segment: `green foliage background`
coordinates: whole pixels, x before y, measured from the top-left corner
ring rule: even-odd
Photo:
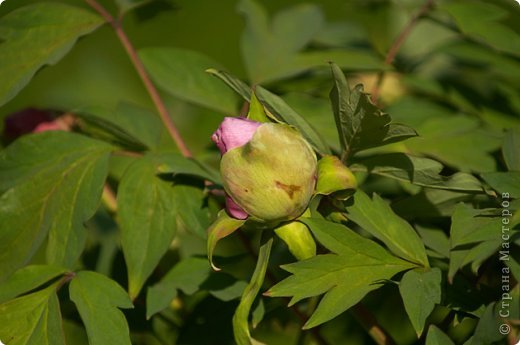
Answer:
[[[123,27],[193,157],[184,157],[164,125],[146,89],[113,29],[86,2],[7,0],[0,7],[0,118],[29,107],[52,110],[56,115],[71,114],[78,120],[73,132],[30,133],[10,143],[4,133],[0,155],[0,340],[7,344],[249,344],[381,344],[386,336],[397,344],[514,344],[518,341],[520,256],[518,231],[520,220],[520,7],[513,1],[434,0],[427,9],[423,0],[394,1],[148,0],[107,0],[99,3],[115,16],[121,15]],[[317,197],[311,205],[312,217],[301,219],[318,243],[318,256],[297,261],[279,238],[265,240],[249,223],[227,238],[221,233],[214,236],[215,260],[222,271],[212,272],[207,259],[207,231],[223,205],[218,168],[219,154],[208,139],[225,116],[238,116],[249,101],[273,119],[296,126],[320,154],[336,154],[356,175],[360,189],[347,201],[337,199],[334,194]],[[500,324],[512,327],[508,336],[499,333]],[[387,60],[392,49],[399,48],[395,59]],[[395,43],[403,32],[406,36],[401,47]],[[367,93],[378,96],[377,108]],[[250,86],[255,86],[256,99],[251,99]]]

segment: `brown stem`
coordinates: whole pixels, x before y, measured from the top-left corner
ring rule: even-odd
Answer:
[[[403,29],[395,40],[387,53],[384,63],[387,65],[391,65],[393,62],[402,45],[406,40],[409,35],[418,22],[418,20],[426,14],[430,9],[433,5],[434,1],[432,0],[427,0],[419,10],[415,13],[407,24]],[[372,92],[372,101],[377,104],[382,83],[382,80],[384,76],[384,72],[378,73],[378,79],[374,88]]]
[[[157,110],[162,121],[172,138],[178,147],[182,155],[186,157],[192,157],[192,153],[188,148],[178,130],[171,119],[165,105],[160,96],[158,91],[146,71],[143,64],[136,51],[122,27],[120,20],[115,18],[101,5],[95,0],[86,0],[84,1],[103,17],[113,28],[116,34],[127,53],[142,81]]]
[[[356,318],[362,325],[366,330],[375,342],[379,345],[394,345],[395,343],[393,339],[380,327],[377,321],[370,311],[364,307],[361,303],[359,303],[350,309],[353,313]]]
[[[72,280],[76,275],[76,273],[74,272],[67,272],[60,280],[57,285],[56,287],[56,291],[61,289],[61,287]]]

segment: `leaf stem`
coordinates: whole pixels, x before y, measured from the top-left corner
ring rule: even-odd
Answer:
[[[419,10],[413,16],[394,41],[387,53],[384,63],[387,65],[391,65],[395,58],[401,47],[408,37],[418,22],[418,20],[424,16],[430,9],[433,6],[434,0],[427,0]],[[377,79],[376,84],[372,92],[372,101],[377,104],[384,75],[384,72],[380,72]]]
[[[249,239],[245,234],[240,231],[237,231],[238,236],[243,245],[249,254],[256,260],[258,260],[258,256],[253,248]],[[327,339],[326,341],[320,333],[320,329],[319,326],[307,330],[319,345],[328,345]],[[302,322],[303,325],[308,321],[309,317],[304,313],[295,305],[289,308]],[[276,282],[275,276],[268,267],[266,273],[266,277],[272,285]],[[289,302],[289,299],[286,300]]]
[[[186,157],[192,157],[192,153],[186,145],[180,133],[173,122],[167,110],[165,105],[160,96],[158,91],[146,71],[144,66],[131,42],[121,26],[121,18],[117,19],[112,16],[104,7],[95,0],[86,0],[84,1],[103,17],[113,28],[116,34],[127,53],[133,65],[140,77],[146,89],[156,108],[161,119],[167,130],[179,149],[182,155]]]

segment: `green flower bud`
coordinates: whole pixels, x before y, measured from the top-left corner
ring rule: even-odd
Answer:
[[[243,209],[252,219],[263,222],[277,222],[295,219],[305,211],[313,194],[316,182],[317,166],[317,160],[315,154],[310,146],[297,130],[285,124],[263,123],[256,129],[251,139],[243,145],[229,150],[223,154],[220,167],[225,190],[235,203]]]

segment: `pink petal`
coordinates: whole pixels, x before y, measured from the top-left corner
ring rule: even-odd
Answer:
[[[243,220],[248,218],[248,214],[237,204],[233,201],[233,199],[226,194],[226,209],[229,215],[230,215],[234,218]]]
[[[231,149],[242,146],[251,140],[256,130],[262,123],[243,118],[231,117],[225,117],[219,128],[215,132],[212,136],[212,140],[217,146],[221,152],[221,154],[224,154]]]
[[[59,124],[54,121],[50,121],[48,122],[43,122],[36,126],[36,128],[32,131],[35,133],[43,132],[48,131],[59,130],[63,130],[63,129]]]

